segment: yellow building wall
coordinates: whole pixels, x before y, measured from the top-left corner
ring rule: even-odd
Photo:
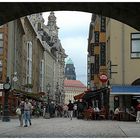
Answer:
[[[108,44],[110,45],[108,49],[108,53],[107,55],[111,61],[112,63],[112,65],[118,65],[116,66],[112,66],[112,72],[118,72],[113,74],[112,75],[111,84],[130,84],[135,80],[140,77],[139,70],[140,72],[140,63],[139,59],[131,59],[131,33],[133,33],[138,32],[138,31],[129,26],[117,21],[113,19],[111,19],[109,24],[107,26],[107,39],[109,43]],[[109,55],[110,53],[110,57]]]

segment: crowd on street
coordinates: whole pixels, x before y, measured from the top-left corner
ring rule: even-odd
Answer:
[[[107,111],[105,107],[103,106],[100,108],[97,106],[94,107],[89,105],[85,102],[81,101],[80,100],[74,103],[73,104],[70,100],[68,104],[56,104],[52,101],[48,103],[45,103],[37,101],[30,99],[20,99],[19,104],[16,110],[16,114],[17,114],[19,118],[20,126],[29,127],[27,126],[32,125],[31,118],[34,117],[42,117],[45,119],[47,119],[46,115],[49,114],[49,118],[58,117],[62,117],[69,118],[71,121],[73,117],[76,117],[78,119],[85,119],[90,120],[88,119],[95,120],[109,119],[112,120],[121,120],[122,114],[125,112],[123,111],[122,111],[120,107],[117,107],[114,111],[110,110],[107,114]],[[140,121],[140,103],[139,103],[136,108],[132,107],[128,110],[127,108],[126,111],[128,115],[134,118],[132,119],[135,120],[138,124]]]

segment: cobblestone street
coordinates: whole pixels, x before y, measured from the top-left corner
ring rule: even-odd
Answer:
[[[132,137],[139,138],[140,136],[140,124],[136,124],[135,122],[131,122],[113,121],[107,121],[83,120],[79,120],[75,118],[73,120],[69,120],[69,118],[56,118],[46,119],[41,118],[37,119],[32,119],[32,126],[26,127],[28,128],[23,127],[19,127],[19,123],[18,119],[13,119],[12,118],[10,122],[2,122],[0,119],[0,137],[2,138],[6,137],[7,138],[16,138],[14,137],[21,138],[70,138],[110,138],[129,137],[127,138]]]

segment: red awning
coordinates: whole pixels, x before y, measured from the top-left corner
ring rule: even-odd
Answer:
[[[85,93],[80,93],[82,94],[79,94],[75,96],[74,97],[75,100],[82,99],[82,98]]]

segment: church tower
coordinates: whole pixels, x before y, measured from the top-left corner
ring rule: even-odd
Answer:
[[[50,39],[50,41],[52,44],[56,42],[58,38],[58,29],[59,29],[56,24],[56,18],[53,11],[51,11],[49,16],[48,17],[48,22],[47,27],[49,31]]]
[[[76,76],[74,64],[71,59],[72,58],[69,58],[66,63],[65,70],[65,78],[68,80],[76,80]]]

